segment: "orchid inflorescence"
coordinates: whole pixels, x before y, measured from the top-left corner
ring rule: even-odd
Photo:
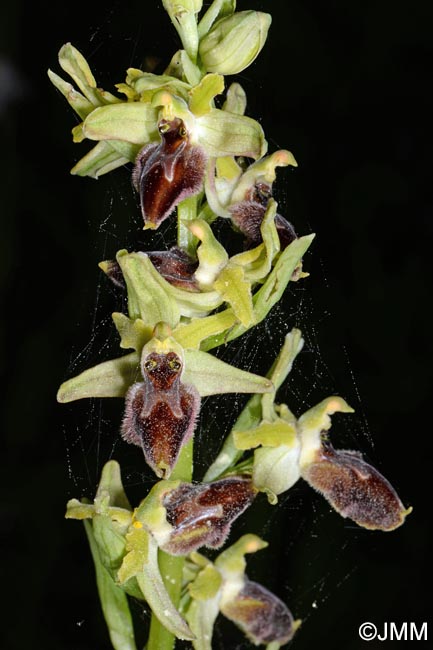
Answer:
[[[114,650],[136,650],[128,596],[146,602],[153,613],[147,650],[172,649],[175,638],[190,640],[195,650],[211,650],[213,626],[219,612],[235,623],[253,644],[275,650],[289,641],[299,625],[283,601],[247,577],[245,555],[265,548],[266,543],[254,534],[244,535],[212,560],[198,552],[204,547],[220,549],[227,540],[232,524],[263,492],[272,505],[301,478],[322,494],[337,512],[367,529],[391,530],[402,524],[407,513],[393,487],[358,452],[334,449],[329,440],[332,413],[353,411],[341,397],[331,396],[299,416],[274,400],[303,345],[301,331],[292,328],[266,378],[243,370],[214,357],[209,351],[238,337],[262,321],[283,294],[288,284],[306,278],[301,261],[314,235],[298,237],[292,225],[278,212],[272,189],[278,167],[297,166],[293,155],[284,149],[267,155],[267,145],[261,124],[246,115],[246,94],[236,81],[225,90],[224,76],[238,73],[252,63],[264,45],[271,22],[269,14],[253,11],[235,12],[235,0],[214,0],[201,17],[202,0],[164,0],[163,4],[183,44],[162,75],[129,68],[125,81],[115,86],[123,98],[98,88],[85,58],[69,43],[59,53],[59,65],[72,79],[75,86],[49,70],[50,79],[80,117],[81,123],[72,130],[75,143],[89,139],[97,144],[71,169],[73,174],[96,178],[128,163],[133,163],[132,182],[138,194],[145,229],[156,229],[176,212],[178,239],[168,251],[118,251],[116,258],[99,264],[112,282],[127,294],[128,313],[112,313],[121,348],[130,352],[86,370],[59,388],[58,401],[65,402],[92,397],[118,397],[125,400],[124,418],[118,427],[123,440],[141,448],[145,461],[159,479],[136,508],[129,506],[117,461],[106,462],[93,503],[71,499],[65,516],[84,521],[93,557],[102,607]],[[202,397],[226,393],[252,394],[201,482],[192,480],[192,445]],[[243,235],[243,250],[230,256],[211,227],[219,217]]]

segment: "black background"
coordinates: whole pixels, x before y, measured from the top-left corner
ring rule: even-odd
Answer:
[[[295,225],[298,233],[317,232],[317,238],[305,263],[312,277],[290,291],[266,330],[262,328],[254,370],[264,372],[283,337],[283,324],[301,326],[308,342],[284,396],[299,411],[335,391],[356,407],[357,415],[335,418],[334,445],[359,449],[387,476],[414,511],[403,527],[389,534],[363,532],[333,513],[307,486],[298,484],[273,511],[262,501],[241,522],[238,532],[255,531],[270,541],[270,548],[249,561],[249,574],[278,593],[305,622],[292,645],[299,650],[319,643],[336,650],[364,648],[357,627],[368,619],[381,629],[384,622],[429,621],[430,578],[431,440],[430,285],[432,218],[431,168],[432,54],[432,3],[426,0],[410,3],[386,0],[241,2],[237,8],[270,10],[274,20],[266,47],[254,65],[239,76],[249,98],[248,114],[261,120],[272,150],[279,147],[293,150],[300,169],[279,172],[280,209]],[[70,39],[86,56],[101,86],[111,91],[128,66],[143,67],[146,56],[159,59],[159,73],[178,46],[174,30],[157,1],[93,3],[53,5],[42,2],[10,2],[1,21],[0,90],[2,169],[0,260],[3,304],[1,366],[4,373],[2,419],[2,501],[0,523],[2,541],[3,649],[105,650],[109,645],[98,605],[88,551],[80,524],[62,519],[67,498],[93,495],[101,465],[112,454],[122,460],[132,500],[138,501],[151,478],[135,450],[116,443],[121,404],[80,403],[61,407],[54,402],[57,385],[69,376],[119,352],[108,316],[122,301],[101,277],[96,263],[124,246],[145,242],[127,168],[96,181],[69,176],[68,171],[87,149],[85,145],[72,145],[69,133],[76,119],[45,76],[48,66],[59,72],[57,50]],[[201,422],[212,431],[211,444],[198,434],[197,453],[216,452],[222,433],[207,413],[214,408],[209,400]],[[221,621],[214,648],[247,648],[230,624]],[[239,404],[219,400],[221,417]],[[250,338],[238,361],[245,364],[245,352],[255,344]],[[134,615],[146,621],[146,614],[134,604]],[[393,642],[371,642],[368,648],[385,647]],[[236,345],[223,354],[233,358]]]

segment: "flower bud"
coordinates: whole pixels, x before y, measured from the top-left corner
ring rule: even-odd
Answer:
[[[232,522],[239,517],[252,502],[257,492],[248,478],[232,476],[210,483],[196,484],[182,483],[179,487],[167,493],[163,499],[163,505],[166,510],[166,518],[172,529],[168,541],[160,546],[167,552],[173,555],[185,555],[203,546],[219,548],[228,537]]]
[[[253,644],[257,645],[275,642],[284,645],[291,639],[299,626],[299,622],[294,620],[290,611],[282,601],[260,584],[246,579],[242,588],[233,599],[221,603],[221,612],[239,627]]]
[[[201,41],[199,47],[199,52],[203,66],[207,71],[228,75],[239,73],[251,64],[259,54],[266,40],[271,21],[271,16],[265,13],[253,11],[242,11],[217,21],[212,29]]]
[[[390,531],[402,525],[407,514],[411,513],[411,508],[405,509],[396,492],[389,482],[373,467],[363,460],[362,456],[359,452],[344,450],[335,450],[329,442],[323,442],[320,450],[316,452],[315,458],[301,470],[302,477],[315,489],[322,494],[340,515],[351,519],[364,528],[374,530]]]

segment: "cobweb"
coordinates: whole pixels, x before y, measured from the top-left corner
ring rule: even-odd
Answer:
[[[338,589],[357,569],[351,562],[350,545],[355,543],[358,535],[351,524],[337,522],[328,505],[300,480],[291,490],[280,497],[278,505],[273,507],[260,497],[232,529],[230,542],[246,532],[255,532],[269,542],[269,548],[248,559],[248,574],[280,596],[306,628],[319,609],[326,606]],[[347,369],[345,386],[337,385],[328,364],[328,355],[321,345],[321,334],[333,318],[328,310],[316,306],[310,286],[314,279],[314,266],[326,279],[326,264],[316,250],[304,257],[304,268],[312,273],[312,278],[289,284],[283,299],[263,322],[240,338],[213,351],[220,358],[245,370],[264,375],[278,353],[286,334],[293,327],[300,328],[306,343],[288,379],[279,392],[277,401],[286,403],[297,416],[330,394],[341,394],[357,410],[357,415],[334,417],[332,438],[337,446],[372,451],[373,445],[347,348],[341,344],[341,362]],[[123,408],[122,400],[90,399],[64,407],[65,463],[70,481],[70,493],[65,497],[94,497],[102,467],[111,458],[119,461],[126,491],[131,502],[137,505],[154,483],[154,476],[144,462],[141,450],[122,441],[119,432]],[[140,211],[130,183],[130,168],[123,168],[100,180],[93,191],[100,197],[99,213],[90,226],[96,262],[114,258],[116,250],[165,250],[175,243],[175,228],[173,220],[164,223],[155,234],[143,233]],[[90,311],[77,326],[77,332],[86,342],[80,349],[72,350],[66,377],[71,377],[100,362],[123,354],[111,317],[113,311],[126,311],[126,295],[113,287],[101,271],[97,276],[96,289]],[[199,480],[213,461],[248,397],[243,395],[224,395],[204,398],[195,435],[195,479]],[[252,647],[231,624],[220,617],[215,631],[214,650],[230,648],[240,650]],[[283,188],[279,195],[280,211],[292,221],[299,235],[310,232],[308,221],[300,223]],[[134,615],[148,622],[148,613],[140,602],[132,606]],[[302,627],[294,642],[294,647],[304,648]],[[217,223],[217,229],[224,236],[225,224]]]

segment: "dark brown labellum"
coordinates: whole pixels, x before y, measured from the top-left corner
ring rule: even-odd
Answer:
[[[198,262],[193,260],[186,252],[177,247],[173,247],[168,251],[158,251],[146,253],[154,266],[163,277],[172,285],[189,291],[200,292],[198,284],[193,276],[198,266]]]
[[[194,260],[184,251],[177,247],[173,247],[168,251],[149,251],[145,253],[162,277],[172,285],[185,290],[193,292],[200,292],[198,284],[193,276],[198,266],[198,262]],[[120,265],[114,260],[108,260],[103,263],[103,270],[116,287],[125,289],[126,285],[123,276]]]
[[[343,517],[348,517],[364,528],[375,530],[391,531],[401,525],[408,514],[391,484],[373,467],[366,462],[359,453],[345,450],[335,450],[327,441],[318,455],[317,460],[302,470],[302,476],[313,488],[320,492]]]
[[[164,499],[163,504],[166,509],[166,519],[174,527],[168,542],[162,548],[169,553],[175,555],[185,555],[203,546],[219,548],[228,537],[231,525],[236,518],[252,503],[256,493],[249,478],[237,477],[227,477],[215,482],[194,485],[187,483],[182,484],[174,490],[168,493]]]
[[[152,352],[142,361],[143,382],[134,384],[129,390],[126,396],[125,413],[121,429],[122,437],[128,442],[140,446],[143,450],[146,461],[159,477],[168,478],[177,460],[181,448],[189,439],[193,433],[200,404],[200,397],[195,387],[183,384],[180,379],[182,368],[181,358],[174,352],[160,354]]]
[[[138,153],[133,173],[133,183],[140,195],[141,208],[145,224],[153,224],[154,228],[158,227],[169,215],[180,201],[199,192],[202,188],[206,159],[205,153],[201,147],[191,144],[188,133],[182,120],[176,117],[173,121],[161,120],[159,127],[162,142],[148,144]]]
[[[247,249],[259,245],[262,241],[262,237],[260,229],[272,191],[271,186],[265,183],[257,183],[246,192],[245,200],[230,206],[229,209],[233,223],[246,237],[245,244]],[[283,250],[293,241],[297,238],[294,228],[285,218],[278,214],[275,215],[275,223],[280,242],[281,251]]]
[[[293,636],[296,630],[297,626],[290,611],[282,601],[260,584],[247,579],[244,586],[234,599],[224,604],[221,608],[222,613],[239,627],[254,644],[266,644],[274,641],[282,645],[288,642]]]

